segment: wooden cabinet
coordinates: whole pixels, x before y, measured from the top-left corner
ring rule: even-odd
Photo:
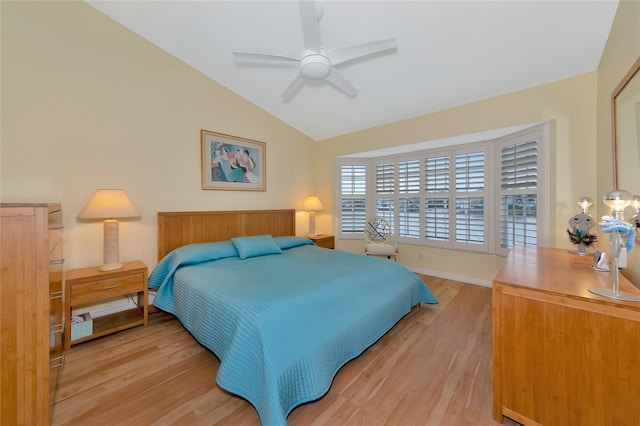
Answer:
[[[590,266],[591,259],[581,257],[559,249],[514,247],[493,282],[492,320],[493,324],[493,385],[494,395],[493,412],[495,420],[502,421],[503,415],[525,425],[637,425],[640,418],[640,369],[638,365],[640,353],[640,303],[619,301],[598,296],[589,292],[589,288],[602,287],[611,288],[611,273],[593,271]],[[621,290],[640,294],[627,280],[621,277]]]
[[[319,235],[309,235],[306,237],[310,239],[319,247],[330,249],[334,249],[335,247],[334,236],[327,234],[323,234]]]
[[[98,266],[69,270],[66,279],[66,290],[65,341],[65,348],[69,348],[73,344],[79,343],[139,325],[146,325],[148,321],[148,293],[147,289],[148,269],[142,261],[123,262],[123,269],[101,272]],[[134,308],[99,317],[93,319],[92,334],[72,341],[70,320],[73,308],[80,308],[84,305],[107,301],[120,298],[127,295],[135,295],[135,302],[137,306]]]
[[[59,204],[33,204],[1,203],[0,209],[0,325],[2,342],[0,346],[0,422],[9,425],[44,425],[49,424],[57,379],[57,372],[62,363],[61,326],[62,316],[64,278],[61,235],[61,210]],[[55,364],[58,368],[50,370]]]

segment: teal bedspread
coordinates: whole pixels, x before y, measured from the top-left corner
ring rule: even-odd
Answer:
[[[289,412],[299,404],[317,399],[327,392],[336,373],[343,365],[360,354],[382,336],[418,302],[437,303],[436,299],[424,283],[414,274],[399,264],[388,260],[315,247],[306,239],[289,237],[277,239],[283,253],[254,257],[241,260],[231,242],[207,243],[182,247],[167,255],[154,270],[149,279],[150,288],[159,288],[154,303],[158,308],[176,315],[197,340],[216,354],[221,362],[216,379],[221,387],[248,400],[257,410],[264,426],[286,425]]]

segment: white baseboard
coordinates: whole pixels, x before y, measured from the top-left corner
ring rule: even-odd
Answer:
[[[482,286],[491,288],[493,282],[472,277],[458,275],[445,273],[441,271],[410,267],[409,268],[412,272],[436,277],[446,279],[467,283]]]

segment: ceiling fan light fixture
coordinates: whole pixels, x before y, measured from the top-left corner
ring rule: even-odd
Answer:
[[[306,79],[319,80],[324,79],[331,73],[331,63],[328,57],[315,53],[303,57],[300,61],[299,66],[301,75]]]
[[[300,14],[305,51],[298,57],[275,54],[247,52],[232,52],[237,59],[259,60],[283,62],[298,61],[299,73],[293,80],[282,95],[283,102],[289,102],[308,80],[324,80],[352,99],[359,91],[332,66],[337,65],[356,59],[391,50],[396,48],[396,39],[381,40],[339,48],[325,49],[322,45],[319,22],[323,15],[322,7],[313,0],[299,0]]]

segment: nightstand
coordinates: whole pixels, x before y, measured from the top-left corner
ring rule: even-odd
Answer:
[[[65,349],[69,349],[71,345],[89,340],[140,325],[146,325],[148,321],[148,299],[147,286],[148,270],[146,265],[140,261],[123,262],[123,268],[104,272],[99,271],[99,266],[68,270],[66,274],[65,303],[64,331]],[[84,305],[110,301],[121,298],[126,295],[134,295],[137,307],[92,319],[92,333],[72,341],[70,319],[73,308],[78,308]]]
[[[307,235],[306,238],[310,239],[319,247],[330,249],[334,249],[335,247],[334,240],[334,236],[329,234],[322,234],[320,235]]]

